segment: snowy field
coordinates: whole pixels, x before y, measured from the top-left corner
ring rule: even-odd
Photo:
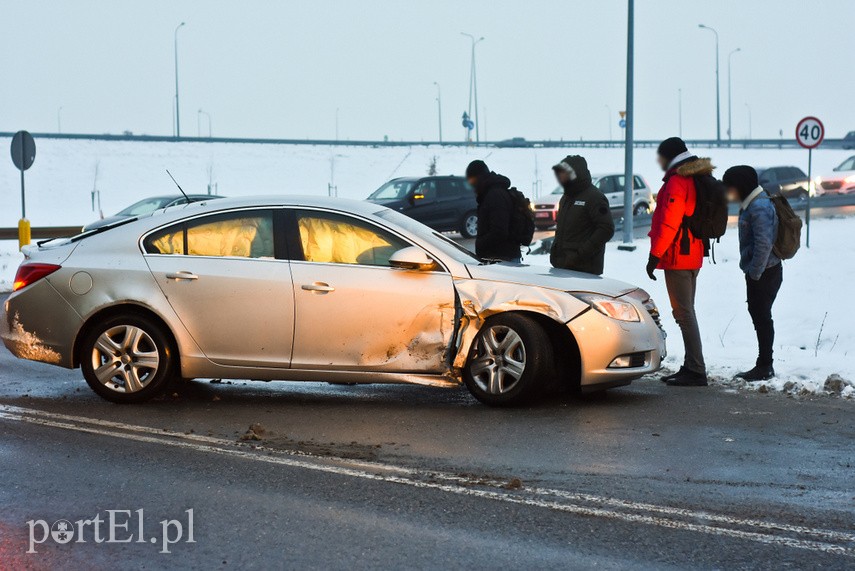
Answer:
[[[539,179],[543,194],[554,188],[550,166],[571,152],[587,156],[593,172],[621,171],[624,153],[619,149],[476,149],[429,147],[398,148],[336,147],[192,143],[154,143],[39,140],[36,163],[27,174],[28,214],[34,226],[79,225],[97,218],[90,201],[93,185],[101,191],[104,214],[111,214],[142,197],[177,192],[165,172],[168,167],[188,192],[205,192],[209,182],[217,183],[217,193],[229,196],[274,193],[326,194],[329,182],[337,186],[339,197],[362,198],[391,177],[425,175],[434,156],[440,174],[461,174],[470,160],[483,157],[493,169],[508,174],[519,188],[531,195]],[[751,386],[756,390],[778,390],[793,394],[829,392],[855,398],[855,307],[848,298],[855,261],[855,252],[849,244],[855,232],[855,219],[815,220],[812,230],[812,246],[785,265],[784,282],[775,310],[777,381]],[[739,269],[735,230],[731,229],[717,248],[718,265],[707,265],[701,273],[698,297],[698,311],[708,364],[715,379],[741,389],[742,383],[730,381],[735,372],[752,367],[755,356],[755,337],[745,303],[744,279]],[[677,369],[682,353],[679,331],[670,315],[663,278],[653,283],[645,276],[646,241],[633,253],[617,251],[615,243],[609,245],[605,274],[646,288],[660,304],[669,338],[668,368]],[[800,150],[693,149],[700,155],[712,157],[720,172],[734,164],[805,166],[806,153]],[[18,175],[9,162],[0,171],[0,226],[15,227],[20,213]],[[8,291],[21,258],[15,242],[0,242],[0,291]],[[635,150],[636,171],[657,188],[660,175],[654,163],[654,148]],[[814,153],[815,173],[828,172],[853,152],[824,150]],[[527,263],[549,264],[545,256],[528,256]],[[844,383],[826,382],[829,375],[841,375]],[[0,148],[9,140],[0,138]]]
[[[265,194],[327,194],[331,181],[341,197],[362,199],[393,176],[424,176],[434,156],[439,174],[462,174],[470,160],[484,158],[492,169],[507,175],[519,189],[533,197],[537,180],[543,194],[551,191],[555,185],[550,167],[568,154],[584,154],[593,173],[623,172],[623,149],[484,149],[437,147],[347,147],[222,143],[199,143],[129,142],[38,139],[35,165],[26,173],[28,217],[34,226],[61,226],[82,225],[99,217],[92,207],[91,190],[100,190],[103,213],[108,216],[147,196],[178,193],[165,171],[169,169],[188,193],[206,193],[209,182],[217,185],[216,192],[226,196]],[[791,150],[698,149],[694,152],[712,158],[720,173],[733,164],[750,164],[758,166],[795,165],[806,169],[807,151]],[[20,216],[19,176],[7,156],[0,164],[0,227],[15,227]],[[636,149],[634,169],[658,189],[661,175],[655,163],[655,149]],[[815,174],[827,173],[853,151],[823,150],[814,153]],[[8,149],[10,138],[0,138],[0,148]]]

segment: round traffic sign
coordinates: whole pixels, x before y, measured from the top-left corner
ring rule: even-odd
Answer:
[[[621,128],[625,128],[626,126],[626,119],[622,118],[619,121],[619,127]]]
[[[796,131],[796,140],[802,147],[810,149],[818,147],[822,142],[824,138],[824,126],[818,118],[810,116],[804,118],[797,124]]]
[[[11,145],[11,154],[12,160],[16,168],[23,171],[29,169],[33,164],[36,153],[36,149],[34,140],[31,134],[23,130],[17,132],[13,137]]]

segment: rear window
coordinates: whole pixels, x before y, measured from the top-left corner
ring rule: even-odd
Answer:
[[[254,211],[214,215],[171,226],[151,234],[144,240],[144,250],[150,254],[205,256],[212,257],[269,258],[275,258],[272,213],[268,211],[258,212]]]

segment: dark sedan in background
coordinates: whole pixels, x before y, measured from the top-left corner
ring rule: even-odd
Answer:
[[[808,197],[810,185],[808,177],[800,168],[792,166],[774,166],[776,167],[756,168],[760,185],[766,190],[772,193],[779,193],[788,198],[803,200]]]
[[[450,176],[428,176],[417,178],[396,178],[386,183],[370,195],[366,200],[400,212],[440,232],[457,231],[465,238],[474,238],[477,233],[477,204],[474,192],[462,177]]]
[[[169,195],[150,197],[139,201],[122,210],[116,214],[91,223],[82,228],[83,231],[88,231],[109,225],[121,220],[139,216],[149,214],[157,210],[169,207],[212,199],[222,198],[221,196],[204,194],[192,194],[185,196],[180,194],[178,195]]]

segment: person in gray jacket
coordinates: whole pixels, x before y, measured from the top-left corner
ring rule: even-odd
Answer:
[[[768,195],[758,183],[758,176],[754,168],[744,165],[729,168],[724,174],[722,179],[733,201],[740,203],[738,228],[740,255],[740,269],[745,273],[748,310],[753,322],[758,341],[759,353],[755,367],[736,376],[747,381],[760,381],[769,379],[775,376],[773,364],[774,323],[772,317],[772,308],[782,283],[782,262],[773,251],[778,229],[778,218],[776,210]]]

